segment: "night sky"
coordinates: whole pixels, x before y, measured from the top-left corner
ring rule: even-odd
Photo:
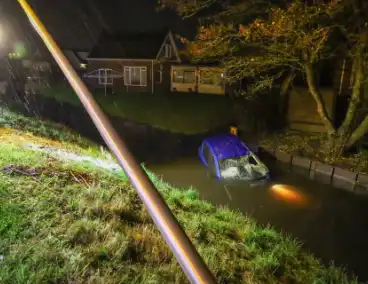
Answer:
[[[85,49],[89,49],[100,33],[104,28],[114,32],[122,32],[149,31],[170,28],[184,36],[192,35],[195,28],[195,22],[182,21],[179,16],[170,11],[156,12],[156,8],[157,0],[53,0],[28,0],[55,39],[63,48]],[[29,29],[30,25],[23,16],[21,10],[19,9],[17,1],[3,0],[2,14],[9,18],[9,21],[20,29]]]

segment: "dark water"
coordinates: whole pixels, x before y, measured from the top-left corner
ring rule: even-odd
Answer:
[[[174,163],[147,166],[153,171],[164,178],[164,180],[177,187],[182,188],[194,187],[199,191],[202,198],[218,205],[227,205],[231,208],[252,216],[261,224],[270,224],[279,230],[290,234],[304,243],[304,247],[309,250],[327,264],[333,261],[337,265],[345,267],[356,275],[360,281],[368,281],[368,264],[365,260],[368,255],[368,198],[356,196],[350,193],[315,182],[303,176],[303,172],[294,173],[278,164],[268,164],[273,175],[271,181],[261,184],[250,184],[246,182],[229,182],[219,181],[210,177],[205,168],[196,158],[180,160]]]
[[[219,205],[227,205],[231,208],[240,211],[253,217],[261,224],[270,224],[279,230],[291,234],[305,244],[305,248],[312,252],[326,263],[333,261],[338,265],[347,267],[358,276],[361,281],[368,281],[368,262],[364,261],[368,253],[368,199],[356,196],[350,193],[317,183],[303,177],[303,172],[296,174],[282,168],[282,166],[268,163],[273,176],[270,182],[263,184],[251,184],[244,182],[224,182],[208,177],[206,168],[195,158],[190,158],[171,163],[161,164],[150,164],[149,168],[163,177],[166,181],[179,188],[193,187],[199,190],[202,198]],[[175,135],[146,126],[111,118],[114,125],[119,133],[121,133],[131,150],[139,160],[152,163],[158,160],[163,163],[178,157],[185,156],[195,153],[204,135],[192,136]],[[62,106],[55,101],[44,99],[29,99],[25,109],[24,103],[17,103],[8,95],[6,103],[15,103],[22,112],[41,116],[57,122],[61,122],[92,139],[99,136],[87,114],[80,109],[66,104]]]

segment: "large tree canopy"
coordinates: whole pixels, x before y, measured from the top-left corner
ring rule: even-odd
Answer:
[[[199,15],[205,18],[202,24],[199,28],[196,40],[188,44],[193,60],[199,60],[217,59],[227,70],[227,79],[231,82],[247,78],[254,83],[245,94],[263,91],[267,88],[273,87],[283,78],[281,93],[288,89],[294,77],[295,72],[302,73],[306,80],[309,91],[316,103],[316,108],[330,138],[338,149],[353,146],[368,130],[368,114],[358,126],[353,125],[358,108],[362,105],[362,85],[365,79],[368,30],[368,2],[361,0],[349,0],[313,1],[256,1],[248,0],[240,1],[200,0],[186,1],[182,0],[176,1],[167,0],[160,3],[175,10],[185,17]],[[342,125],[337,129],[328,113],[316,79],[316,75],[320,62],[336,57],[350,57],[353,61],[353,81],[349,106]]]

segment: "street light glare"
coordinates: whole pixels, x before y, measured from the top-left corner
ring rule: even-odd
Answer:
[[[0,22],[0,50],[1,54],[0,55],[3,55],[3,52],[7,52],[6,50],[7,42],[5,34],[6,34],[5,31],[4,27]]]
[[[9,39],[8,38],[7,33],[8,35],[7,30],[9,30],[9,27],[8,27],[6,22],[0,22],[0,49],[3,50],[4,50],[4,48],[8,46]]]
[[[1,24],[0,26],[0,46],[1,46],[3,45],[5,40],[5,36],[3,35],[5,35],[4,28]]]

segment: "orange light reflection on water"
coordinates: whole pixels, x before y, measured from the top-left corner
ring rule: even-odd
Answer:
[[[271,189],[272,193],[283,200],[296,205],[306,205],[307,202],[308,204],[308,198],[303,194],[296,188],[292,186],[280,184],[274,184],[276,185],[272,185]]]

